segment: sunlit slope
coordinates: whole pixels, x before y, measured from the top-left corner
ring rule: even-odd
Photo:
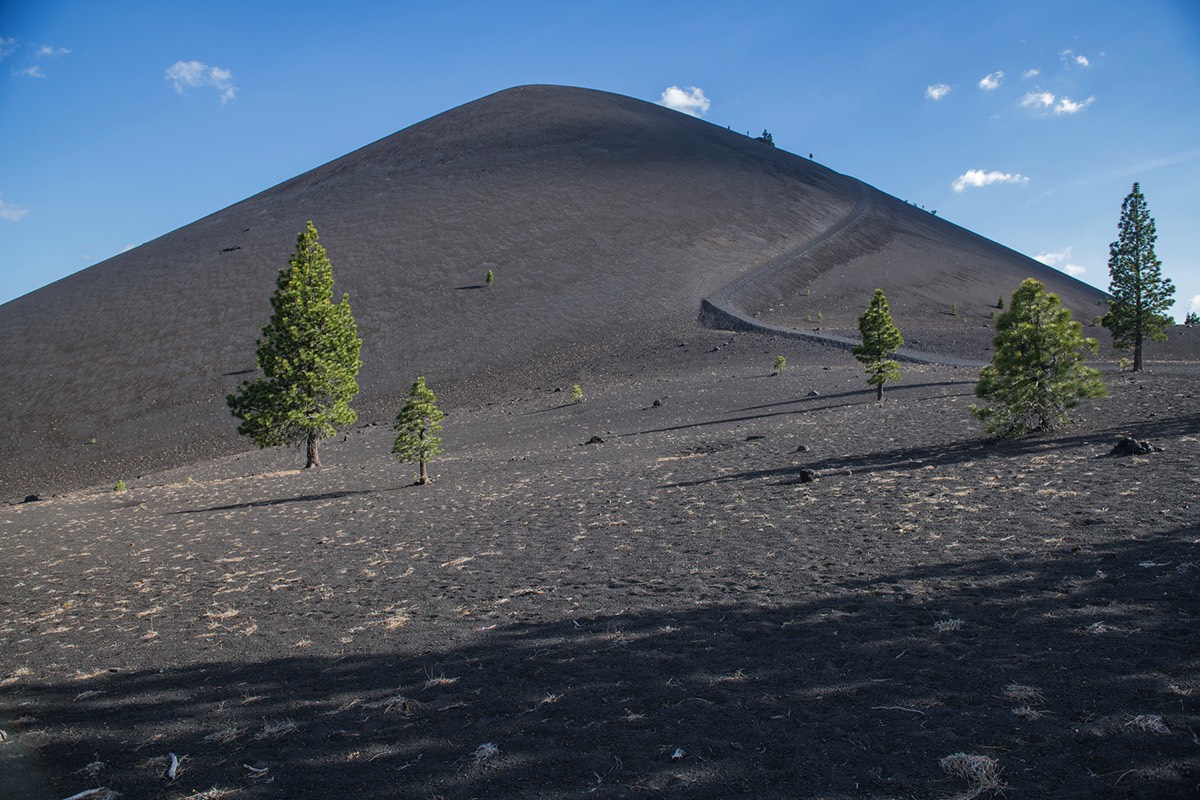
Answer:
[[[625,342],[669,342],[695,327],[702,299],[810,241],[853,212],[867,191],[873,203],[859,219],[801,260],[737,295],[739,306],[783,321],[803,313],[814,294],[826,299],[823,313],[847,316],[885,276],[919,296],[958,280],[984,298],[1026,276],[1029,261],[812,162],[703,121],[644,102],[599,91],[530,85],[504,91],[438,115],[134,249],[0,307],[1,470],[5,498],[83,482],[103,482],[141,468],[183,463],[240,447],[223,398],[253,371],[254,342],[269,314],[269,296],[304,224],[313,219],[334,264],[338,291],[348,291],[363,341],[363,401],[394,395],[422,373],[448,397],[486,396],[503,382],[518,391],[553,365],[562,369],[599,352],[618,352]],[[493,286],[482,287],[488,268],[497,276]]]

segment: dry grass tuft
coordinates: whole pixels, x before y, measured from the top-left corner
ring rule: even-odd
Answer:
[[[255,739],[275,739],[297,731],[299,726],[294,720],[289,718],[280,721],[264,723],[263,729],[259,733],[255,735]]]
[[[499,755],[500,751],[497,745],[492,742],[487,742],[479,746],[472,754],[475,765],[479,765],[484,763]]]
[[[1126,727],[1132,727],[1144,731],[1159,734],[1169,734],[1170,730],[1163,721],[1161,715],[1138,715],[1131,719],[1126,725]]]
[[[426,674],[427,678],[424,685],[425,689],[441,686],[447,686],[455,683],[461,678],[457,677],[447,677],[444,673],[440,673],[436,676],[427,670]]]
[[[950,619],[940,621],[934,624],[934,629],[939,633],[961,630],[964,625],[963,619]]]
[[[1043,702],[1044,698],[1043,694],[1039,688],[1015,683],[1011,683],[1005,688],[1003,693],[1004,697],[1010,700],[1027,704]]]
[[[204,737],[204,741],[209,742],[214,742],[220,744],[227,744],[241,737],[245,732],[243,728],[236,726],[232,726],[216,731]]]
[[[997,761],[991,757],[964,753],[957,753],[941,758],[939,764],[947,774],[966,780],[968,784],[967,793],[956,796],[957,800],[972,800],[986,792],[996,792],[1006,787],[1000,776],[1001,770]]]

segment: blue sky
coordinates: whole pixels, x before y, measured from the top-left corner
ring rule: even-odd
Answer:
[[[1121,201],[1138,180],[1158,225],[1158,254],[1177,289],[1175,314],[1200,309],[1200,4],[1193,0],[1054,2],[703,2],[302,2],[79,2],[3,0],[0,17],[0,303],[138,245],[444,110],[516,84],[545,83],[585,86],[670,104],[737,131],[771,131],[778,146],[816,160],[1106,289],[1108,245],[1115,237]]]

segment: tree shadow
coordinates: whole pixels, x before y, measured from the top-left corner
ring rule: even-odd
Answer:
[[[55,765],[105,763],[104,782],[132,798],[231,788],[246,797],[620,797],[942,797],[968,788],[939,769],[939,758],[959,751],[996,757],[1012,792],[1052,798],[1185,798],[1200,779],[1200,755],[1191,736],[1154,734],[1155,723],[1176,734],[1200,726],[1200,700],[1185,688],[1200,686],[1200,638],[1192,616],[1200,601],[1194,569],[1199,529],[1190,526],[1075,553],[1065,548],[1039,556],[962,558],[872,576],[852,574],[819,592],[800,590],[793,596],[765,593],[751,583],[722,582],[727,601],[697,605],[673,582],[652,577],[626,580],[624,611],[476,629],[432,646],[398,632],[393,650],[329,656],[241,657],[96,676],[83,681],[66,676],[20,686],[15,699],[36,714],[41,752]],[[185,769],[173,784],[164,779],[168,752],[185,756]],[[68,776],[59,782],[66,793],[86,779]],[[524,595],[525,608],[536,609],[537,596]]]
[[[667,484],[663,487],[682,487],[752,480],[774,479],[785,485],[809,482],[801,477],[802,471],[837,474],[846,473],[867,474],[885,471],[900,471],[953,465],[985,459],[1012,459],[1036,453],[1044,454],[1085,446],[1098,448],[1097,457],[1106,457],[1118,438],[1125,436],[1146,439],[1187,435],[1200,431],[1200,413],[1065,436],[1038,435],[1016,440],[995,440],[978,439],[950,444],[939,444],[895,449],[865,454],[825,458],[801,465],[790,465],[769,469],[751,470],[708,478]]]
[[[619,435],[626,437],[669,432],[746,422],[784,416],[793,416],[836,408],[877,405],[874,388],[852,390],[826,395],[815,395],[734,410],[727,413],[734,414],[784,406],[805,406],[801,408],[786,408],[782,410],[764,413],[719,417],[698,422],[682,423],[677,425],[631,432]],[[946,386],[973,385],[973,382],[952,381],[898,386],[887,390],[889,396],[905,389],[912,390]],[[971,396],[971,393],[941,394],[922,399],[938,399],[961,396]],[[858,403],[839,402],[847,398],[861,398]]]
[[[342,490],[323,493],[265,500],[261,500],[196,509],[188,509],[170,512],[171,515],[179,515],[225,511],[299,503],[315,502],[338,499],[352,496],[373,494],[381,490],[373,489],[366,490]]]

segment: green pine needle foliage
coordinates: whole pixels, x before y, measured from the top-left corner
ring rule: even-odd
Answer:
[[[1142,348],[1145,339],[1162,340],[1166,338],[1165,328],[1173,324],[1173,318],[1166,313],[1172,305],[1175,289],[1172,282],[1162,276],[1161,263],[1155,253],[1156,227],[1138,183],[1134,182],[1131,193],[1123,201],[1119,227],[1118,240],[1110,244],[1110,292],[1109,310],[1101,319],[1101,324],[1111,332],[1114,346],[1119,349],[1133,349],[1133,370],[1142,370]]]
[[[772,376],[778,376],[787,370],[787,362],[786,357],[781,355],[776,357],[772,370]]]
[[[357,377],[362,344],[345,293],[338,304],[333,302],[333,269],[325,249],[319,244],[317,231],[310,221],[297,238],[296,250],[277,277],[277,288],[271,299],[273,313],[257,344],[256,362],[264,377],[246,382],[226,399],[233,415],[242,420],[237,432],[249,437],[259,447],[307,444],[307,467],[319,466],[318,440],[335,435],[337,427],[352,425],[358,417],[349,404],[358,392]]]
[[[986,423],[988,434],[998,438],[1017,438],[1035,432],[1052,430],[1058,425],[1069,421],[1068,411],[1076,406],[1080,398],[1106,396],[1107,392],[1098,370],[1082,365],[1085,355],[1097,351],[1097,341],[1082,336],[1082,323],[1072,320],[1070,310],[1062,307],[1060,299],[1052,293],[1047,293],[1043,284],[1031,278],[1024,281],[1012,296],[1009,310],[997,318],[993,360],[981,372],[975,394],[990,404],[985,406],[971,405],[972,412]]]
[[[877,388],[877,400],[883,400],[883,386],[888,382],[898,381],[901,376],[898,362],[889,358],[904,342],[900,332],[892,320],[886,296],[881,289],[876,289],[870,304],[858,321],[862,342],[852,350],[856,359],[863,363],[867,376],[867,383]]]
[[[418,377],[412,386],[404,404],[397,416],[393,427],[398,433],[391,452],[398,461],[405,463],[420,463],[419,484],[429,483],[426,465],[442,452],[440,435],[442,428],[441,422],[445,415],[436,405],[436,397],[433,391],[427,387],[424,377]]]
[[[584,395],[583,390],[580,384],[574,384],[570,391],[570,402],[574,404],[581,403],[584,399]]]

